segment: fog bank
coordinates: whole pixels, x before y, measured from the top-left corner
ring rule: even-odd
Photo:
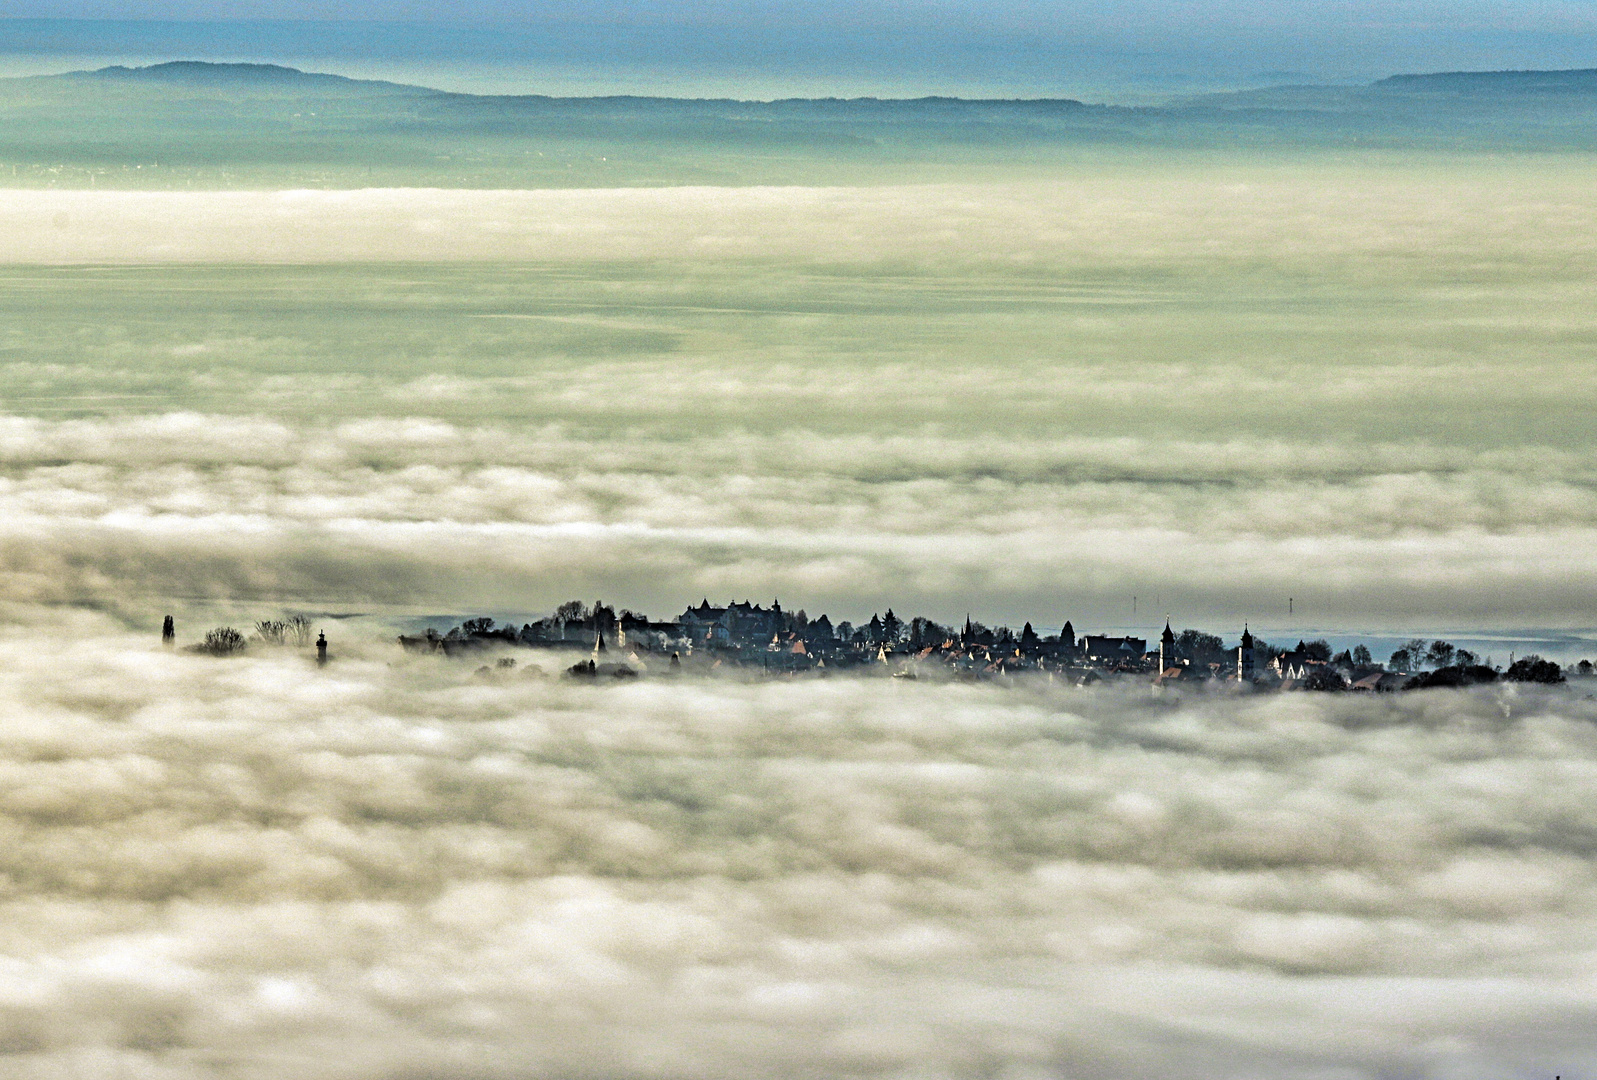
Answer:
[[[770,598],[858,618],[893,605],[942,619],[1126,625],[1134,595],[1182,623],[1225,631],[1292,611],[1321,629],[1588,628],[1597,598],[1590,415],[1597,207],[1586,161],[1366,160],[1083,164],[1048,184],[583,191],[23,192],[0,208],[5,257],[63,264],[0,267],[6,418],[0,422],[0,564],[8,597],[103,606],[141,625],[188,600],[307,609],[534,613],[577,595],[669,614],[689,601]]]
[[[932,260],[1005,265],[1195,263],[1224,266],[1261,258],[1321,269],[1348,261],[1382,264],[1411,257],[1421,237],[1431,258],[1470,258],[1482,270],[1499,258],[1591,258],[1582,238],[1597,229],[1587,157],[1529,157],[1500,164],[1481,159],[1396,155],[1353,164],[1287,157],[1260,165],[1200,156],[1172,165],[1092,159],[1057,169],[1047,182],[909,184],[850,187],[704,187],[515,191],[409,189],[167,192],[13,190],[0,206],[5,263],[265,262],[718,259],[819,262],[914,262]]]
[[[659,682],[599,688],[514,673],[495,680],[333,629],[335,663],[323,670],[286,651],[224,661],[163,652],[96,619],[13,611],[0,651],[3,913],[3,1026],[8,1075],[192,1078],[638,1075],[1114,1076],[1123,1074],[1490,1077],[1590,1070],[1597,877],[1592,874],[1594,705],[1574,694],[1505,687],[1479,694],[1150,698],[1145,688],[938,686],[841,679],[800,683]]]
[[[1552,459],[1377,446],[1346,453],[1334,484],[1319,477],[1336,449],[1241,443],[1173,445],[1156,440],[827,438],[808,432],[673,441],[668,474],[657,472],[661,446],[553,428],[530,434],[417,419],[325,425],[169,413],[114,422],[15,420],[0,426],[0,557],[11,600],[108,606],[138,625],[152,625],[173,600],[348,610],[542,612],[572,595],[598,595],[666,617],[696,597],[776,593],[790,605],[862,619],[869,603],[956,619],[960,603],[1055,627],[1066,619],[1124,619],[1123,602],[1140,589],[1168,588],[1182,618],[1214,620],[1228,637],[1295,594],[1302,617],[1366,626],[1439,619],[1482,626],[1586,625],[1597,597],[1597,509],[1589,454]],[[1120,462],[1164,462],[1143,472]]]

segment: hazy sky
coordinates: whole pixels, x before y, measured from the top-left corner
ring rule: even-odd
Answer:
[[[562,19],[761,25],[820,23],[839,26],[907,24],[925,18],[1055,33],[1071,28],[1142,32],[1157,36],[1180,28],[1205,27],[1244,34],[1271,27],[1315,34],[1342,28],[1378,33],[1480,29],[1505,32],[1591,32],[1597,25],[1597,14],[1590,3],[1547,0],[1468,2],[1425,0],[1343,0],[1331,3],[1284,0],[1256,2],[1155,2],[1132,0],[1097,2],[1039,2],[1024,0],[892,0],[866,5],[828,0],[800,3],[793,0],[598,0],[501,0],[489,3],[446,0],[242,0],[227,7],[225,18],[346,19],[441,21],[471,24]],[[85,18],[215,19],[220,14],[214,2],[195,0],[22,0],[10,6],[10,17]]]

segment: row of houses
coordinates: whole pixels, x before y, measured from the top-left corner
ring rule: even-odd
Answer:
[[[962,628],[953,629],[919,617],[906,623],[889,610],[858,627],[785,609],[777,599],[768,606],[746,600],[713,606],[706,597],[673,620],[655,621],[629,610],[617,611],[602,603],[589,607],[572,602],[536,621],[497,626],[488,618],[469,619],[444,634],[434,630],[399,639],[408,650],[454,655],[507,646],[607,656],[614,653],[635,657],[645,667],[651,659],[674,658],[678,664],[750,667],[781,673],[882,664],[896,674],[919,675],[935,665],[960,674],[986,675],[1034,670],[1074,676],[1153,673],[1162,677],[1166,667],[1141,637],[1076,633],[1068,620],[1056,635],[1038,635],[1029,622],[1017,633],[1006,627],[988,628],[967,618]]]
[[[506,647],[563,651],[577,661],[570,670],[628,669],[634,672],[658,669],[742,668],[776,675],[840,669],[866,669],[903,678],[943,677],[980,679],[1034,672],[1085,683],[1112,676],[1149,678],[1157,686],[1227,683],[1254,688],[1384,691],[1415,685],[1416,675],[1371,663],[1366,649],[1333,655],[1324,642],[1298,642],[1295,648],[1277,649],[1258,641],[1245,625],[1236,646],[1223,647],[1219,638],[1188,629],[1178,636],[1168,622],[1154,646],[1141,637],[1076,633],[1068,620],[1056,635],[1038,635],[1029,622],[1017,633],[1006,627],[988,628],[968,618],[957,630],[921,617],[904,622],[890,610],[858,627],[785,609],[778,600],[767,606],[747,601],[713,605],[705,598],[673,620],[655,621],[629,610],[572,602],[536,621],[497,626],[488,618],[469,619],[444,634],[433,630],[399,639],[407,649],[455,655]],[[1460,666],[1459,683],[1488,681],[1489,669]]]

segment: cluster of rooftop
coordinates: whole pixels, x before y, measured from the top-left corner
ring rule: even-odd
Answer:
[[[1220,637],[1193,629],[1174,631],[1168,622],[1153,646],[1143,637],[1076,633],[1068,620],[1057,633],[1039,634],[1028,621],[1018,632],[1006,626],[988,627],[967,617],[962,627],[946,626],[924,616],[903,620],[890,609],[859,626],[784,609],[777,600],[768,607],[746,601],[712,606],[707,598],[670,621],[655,621],[628,609],[570,601],[536,621],[498,626],[488,617],[469,619],[442,635],[435,630],[398,639],[409,650],[450,655],[478,654],[492,648],[558,649],[579,660],[568,669],[572,674],[632,676],[661,668],[730,668],[785,675],[853,669],[909,678],[936,677],[983,679],[1034,672],[1082,683],[1113,677],[1142,677],[1160,684],[1233,684],[1255,688],[1377,691],[1427,685],[1466,685],[1504,678],[1558,682],[1565,676],[1557,665],[1533,656],[1511,663],[1506,671],[1444,641],[1411,641],[1378,664],[1363,644],[1335,655],[1326,641],[1299,641],[1294,648],[1274,648],[1244,628],[1236,645],[1226,646]],[[1583,660],[1577,673],[1589,676],[1592,664]]]

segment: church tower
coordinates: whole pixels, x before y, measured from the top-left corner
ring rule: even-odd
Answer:
[[[1245,622],[1244,632],[1238,652],[1238,678],[1244,682],[1252,682],[1255,676],[1255,645],[1254,640]]]
[[[1168,619],[1160,640],[1160,675],[1175,663],[1176,659],[1175,650],[1175,638]]]

